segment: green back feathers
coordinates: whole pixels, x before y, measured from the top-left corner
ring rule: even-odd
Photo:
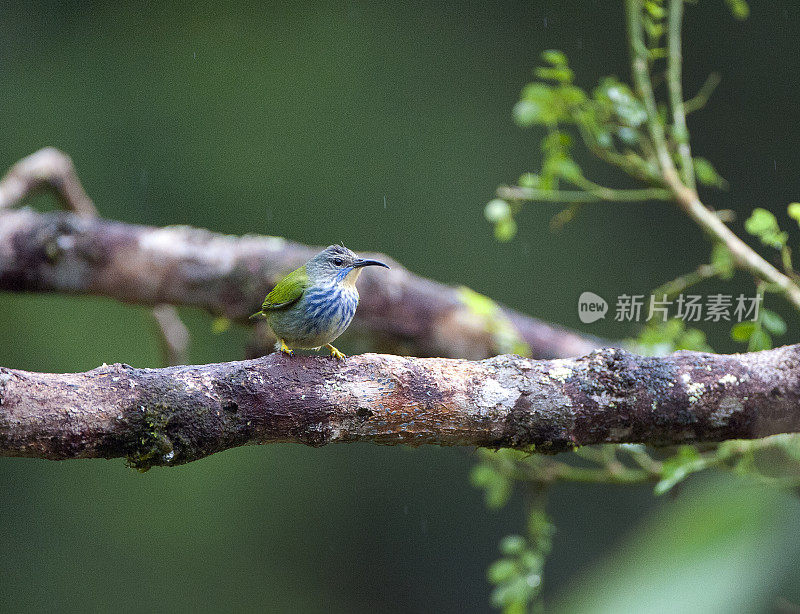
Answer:
[[[261,311],[254,314],[251,318],[257,317],[263,313],[270,311],[282,309],[289,307],[298,301],[309,284],[309,280],[305,264],[290,273],[280,280],[264,300]]]

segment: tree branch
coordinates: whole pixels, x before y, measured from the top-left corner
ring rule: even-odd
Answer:
[[[668,12],[668,45],[667,68],[667,82],[673,118],[672,135],[677,143],[681,166],[681,177],[685,185],[691,189],[695,189],[695,176],[684,103],[681,74],[682,70],[681,33],[684,0],[670,0]]]
[[[43,374],[0,368],[0,455],[53,459],[128,457],[134,466],[173,465],[192,461],[237,445],[291,441],[317,446],[329,443],[362,441],[383,444],[428,444],[527,448],[534,445],[537,451],[556,452],[596,443],[639,442],[658,445],[764,437],[776,433],[800,431],[800,344],[752,354],[722,355],[682,352],[663,358],[642,357],[617,349],[600,350],[582,358],[540,361],[505,355],[478,362],[365,354],[341,362],[325,358],[273,355],[254,360],[196,366],[138,369],[118,364],[76,374]]]
[[[572,191],[568,190],[557,190],[539,189],[516,186],[499,186],[497,190],[497,196],[502,199],[547,202],[573,203],[616,202],[639,202],[651,200],[672,200],[672,193],[666,189],[658,188],[630,189],[619,189],[600,187],[592,189]]]
[[[0,290],[100,295],[135,304],[155,306],[161,304],[194,306],[242,323],[259,307],[264,296],[284,274],[306,261],[318,250],[277,237],[224,235],[186,226],[157,228],[82,217],[68,213],[38,213],[28,209],[0,211]],[[473,308],[465,298],[471,294],[415,275],[382,255],[393,267],[379,276],[365,270],[359,281],[361,301],[351,330],[368,341],[368,346],[382,351],[479,359],[506,351],[496,328],[498,317],[508,324],[509,331],[538,358],[579,356],[599,347],[602,343],[499,306],[496,314],[487,314]]]
[[[727,227],[719,217],[702,203],[695,189],[686,185],[682,180],[676,168],[668,148],[662,121],[659,115],[647,62],[647,50],[645,45],[641,18],[642,0],[626,0],[628,29],[630,41],[632,74],[637,91],[645,106],[648,118],[647,125],[656,150],[656,157],[661,170],[661,181],[673,194],[677,204],[712,240],[720,242],[730,251],[736,266],[775,286],[796,309],[800,310],[800,286],[768,262]],[[672,55],[680,53],[680,22],[681,12],[675,11],[670,16],[670,42]],[[668,73],[673,105],[677,103],[680,76],[676,58],[671,58]],[[678,110],[679,115],[683,113],[682,101]],[[689,144],[687,132],[686,145],[688,149]]]
[[[17,206],[26,198],[33,194],[46,190],[52,191],[58,199],[63,209],[83,215],[91,216],[96,215],[96,210],[78,178],[72,160],[68,155],[53,147],[46,147],[21,160],[10,169],[0,182],[0,210]]]

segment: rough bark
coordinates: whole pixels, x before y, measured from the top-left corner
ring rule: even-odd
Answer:
[[[258,309],[265,295],[281,277],[316,253],[317,249],[275,237],[255,236],[228,236],[186,226],[156,228],[80,216],[73,213],[38,213],[28,209],[0,209],[0,291],[51,292],[99,295],[141,305],[190,305],[241,322]],[[470,303],[471,292],[418,277],[384,255],[374,255],[391,264],[391,271],[364,271],[359,282],[361,301],[351,330],[368,340],[366,347],[395,353],[477,359],[509,351],[508,342],[526,344],[534,358],[578,357],[600,346],[600,342],[501,307],[475,309]]]
[[[752,354],[722,355],[682,352],[663,358],[642,357],[617,349],[603,349],[582,358],[541,361],[506,355],[476,362],[366,354],[341,362],[327,358],[274,355],[248,361],[157,369],[138,369],[118,364],[76,374],[43,374],[0,368],[0,455],[54,459],[127,457],[136,467],[182,464],[238,445],[277,442],[295,442],[317,446],[329,443],[363,441],[384,444],[427,444],[530,448],[550,453],[602,442],[638,442],[659,445],[758,437],[800,430],[800,344]]]

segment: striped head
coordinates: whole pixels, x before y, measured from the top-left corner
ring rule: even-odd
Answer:
[[[331,245],[308,261],[306,265],[306,271],[313,286],[341,286],[353,288],[362,268],[366,266],[381,266],[389,268],[386,264],[375,260],[361,258],[347,248],[341,245]]]

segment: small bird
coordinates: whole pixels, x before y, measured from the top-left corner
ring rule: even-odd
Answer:
[[[264,300],[260,311],[252,315],[251,319],[264,317],[277,338],[276,349],[291,356],[295,354],[292,349],[319,349],[323,346],[330,350],[331,357],[344,360],[345,355],[330,344],[343,333],[352,321],[359,299],[355,284],[363,267],[370,266],[390,267],[376,260],[360,258],[352,251],[341,245],[331,245],[279,281]]]

